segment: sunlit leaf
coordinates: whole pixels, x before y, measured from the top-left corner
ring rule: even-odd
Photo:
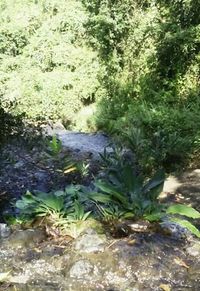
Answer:
[[[200,238],[200,231],[191,223],[189,221],[176,218],[174,218],[170,220],[173,221],[177,223],[183,227],[187,229],[193,234],[199,238]]]
[[[104,203],[108,203],[113,201],[110,196],[107,195],[102,193],[91,193],[88,195],[88,199],[89,198],[97,202]]]
[[[105,183],[100,181],[99,181],[94,184],[101,190],[106,193],[110,194],[110,195],[112,198],[117,200],[125,205],[127,205],[127,200],[125,196],[121,193],[118,192],[113,186],[108,184],[109,183]]]
[[[152,213],[148,215],[145,215],[144,217],[145,219],[151,222],[158,221],[159,221],[163,218],[164,214],[165,213],[159,212],[154,212],[156,213]]]
[[[196,210],[193,208],[186,205],[180,204],[174,204],[170,206],[166,211],[167,214],[176,214],[183,215],[190,218],[196,219],[200,218],[200,213]]]
[[[77,170],[77,167],[75,166],[71,166],[73,167],[68,167],[68,168],[64,170],[64,174],[67,174],[73,172]]]
[[[181,258],[177,257],[175,259],[174,257],[174,261],[177,265],[187,268],[185,269],[189,269],[189,267]]]
[[[164,291],[171,291],[171,289],[170,285],[166,284],[161,284],[159,287]]]

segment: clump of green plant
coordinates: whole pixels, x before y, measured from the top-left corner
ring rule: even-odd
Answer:
[[[76,163],[76,169],[81,176],[83,178],[88,176],[89,174],[89,165],[90,167],[89,163],[82,161],[80,161]]]
[[[115,156],[115,152],[112,153],[110,161],[110,169],[105,176],[103,180],[97,180],[95,184],[97,191],[90,194],[89,197],[97,203],[97,207],[102,215],[107,219],[121,219],[146,220],[152,222],[161,222],[164,218],[174,221],[188,229],[194,234],[200,237],[200,232],[191,222],[179,217],[187,217],[192,219],[196,219],[200,218],[200,213],[191,207],[184,205],[175,204],[169,205],[159,202],[159,196],[163,189],[165,178],[164,170],[157,171],[152,178],[147,180],[141,175],[136,175],[132,166],[129,161],[119,161],[116,168],[116,163],[117,159],[120,155]],[[118,168],[118,164],[120,164],[120,168]],[[106,156],[108,160],[108,155],[106,155]]]
[[[48,143],[49,150],[51,155],[56,156],[61,152],[62,148],[62,144],[61,140],[59,140],[56,136],[55,134],[50,141]]]
[[[133,169],[130,165],[126,165],[122,171],[117,172],[110,174],[107,180],[99,180],[95,182],[95,186],[100,190],[100,192],[92,193],[90,197],[97,202],[108,204],[113,204],[117,206],[124,211],[124,218],[132,218],[136,219],[147,218],[148,215],[160,211],[164,206],[158,202],[158,197],[162,190],[164,182],[164,171],[158,171],[153,178],[146,182],[142,176],[138,176],[134,175]]]
[[[81,186],[72,186],[66,188],[64,191],[58,191],[51,193],[38,192],[38,191],[33,194],[28,191],[17,201],[15,205],[19,212],[18,217],[17,215],[16,220],[24,222],[27,221],[32,221],[32,223],[39,218],[42,218],[43,224],[47,225],[51,227],[57,228],[62,231],[60,233],[70,235],[73,237],[79,233],[84,230],[84,222],[89,216],[91,212],[86,210],[84,205],[86,198],[82,193],[86,190]]]

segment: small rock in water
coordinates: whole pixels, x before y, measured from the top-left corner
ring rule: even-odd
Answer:
[[[19,169],[23,167],[24,167],[25,164],[24,161],[19,161],[15,163],[14,167],[15,169]]]
[[[10,233],[11,235],[11,230],[9,226],[7,224],[1,223],[0,224],[0,238],[5,238],[9,237]]]
[[[177,223],[176,222],[165,220],[167,221],[162,222],[160,225],[164,233],[173,237],[177,239],[180,239],[187,238],[187,237],[189,234],[188,230]]]
[[[86,253],[96,252],[100,252],[104,251],[106,239],[104,235],[100,235],[96,233],[97,232],[93,230],[91,233],[89,232],[82,235],[75,241],[75,249]]]
[[[90,277],[94,272],[95,270],[97,273],[97,268],[94,268],[94,267],[89,261],[85,260],[80,260],[75,263],[70,270],[70,277],[80,279],[89,279]]]

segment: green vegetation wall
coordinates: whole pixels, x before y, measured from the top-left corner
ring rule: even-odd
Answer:
[[[93,0],[83,0],[85,6],[90,13],[90,18],[87,25],[91,45],[98,50],[101,61],[105,68],[101,75],[101,83],[106,92],[98,107],[98,114],[96,120],[98,127],[105,129],[110,132],[126,138],[136,151],[139,159],[147,169],[153,166],[162,164],[167,167],[181,161],[185,161],[190,157],[195,157],[196,163],[200,148],[200,42],[200,0],[177,0],[171,1],[155,0],[105,0],[101,1]]]
[[[97,105],[96,122],[97,128],[102,129],[114,134],[127,141],[135,150],[138,158],[147,169],[161,164],[165,167],[192,157],[197,164],[200,148],[200,85],[200,12],[200,0],[176,0],[172,1],[162,0],[58,0],[0,0],[0,95],[3,111],[16,115],[24,113],[29,120],[55,120],[62,119],[65,125],[73,127],[79,124],[78,128],[83,129],[83,119],[80,113],[82,108],[92,104]]]
[[[93,103],[99,93],[99,83],[97,79],[99,65],[95,51],[87,46],[87,36],[84,25],[88,20],[88,16],[81,2],[74,0],[38,0],[0,0],[0,93],[2,105],[4,109],[15,114],[25,113],[28,120],[52,120],[63,119],[66,125],[75,123],[75,113],[79,111],[83,105]]]

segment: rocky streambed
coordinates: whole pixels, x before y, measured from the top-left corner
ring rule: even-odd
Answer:
[[[0,290],[58,290],[85,291],[90,290],[125,291],[162,290],[166,291],[173,290],[185,290],[198,291],[200,284],[200,241],[191,235],[181,236],[178,229],[168,232],[151,231],[147,232],[137,232],[133,231],[125,236],[112,237],[108,228],[88,226],[83,233],[75,239],[68,236],[60,237],[39,227],[35,228],[6,228],[1,216],[0,233]],[[72,181],[86,185],[90,184],[92,178],[98,171],[97,153],[102,151],[109,141],[105,135],[90,135],[66,132],[61,129],[53,129],[52,135],[57,134],[61,137],[64,145],[58,155],[52,155],[42,146],[27,146],[22,142],[15,142],[5,146],[1,153],[0,194],[0,202],[1,212],[7,210],[12,211],[12,207],[8,207],[9,201],[13,201],[28,189],[48,192],[52,190],[62,189]],[[161,199],[188,203],[199,209],[200,186],[199,182],[200,170],[194,170],[176,178],[168,177]],[[72,156],[78,161],[85,161],[88,165],[88,171],[74,174],[64,171],[66,164]]]
[[[82,290],[122,290],[166,290],[188,290],[195,291],[199,290],[200,282],[200,242],[194,238],[189,241],[184,239],[178,240],[172,236],[165,236],[157,233],[134,233],[125,238],[114,239],[107,233],[100,233],[93,228],[89,228],[74,241],[65,236],[61,240],[48,237],[43,230],[37,229],[16,230],[7,237],[0,240],[0,274],[9,272],[5,281],[0,286],[1,290],[69,290],[73,291]]]

